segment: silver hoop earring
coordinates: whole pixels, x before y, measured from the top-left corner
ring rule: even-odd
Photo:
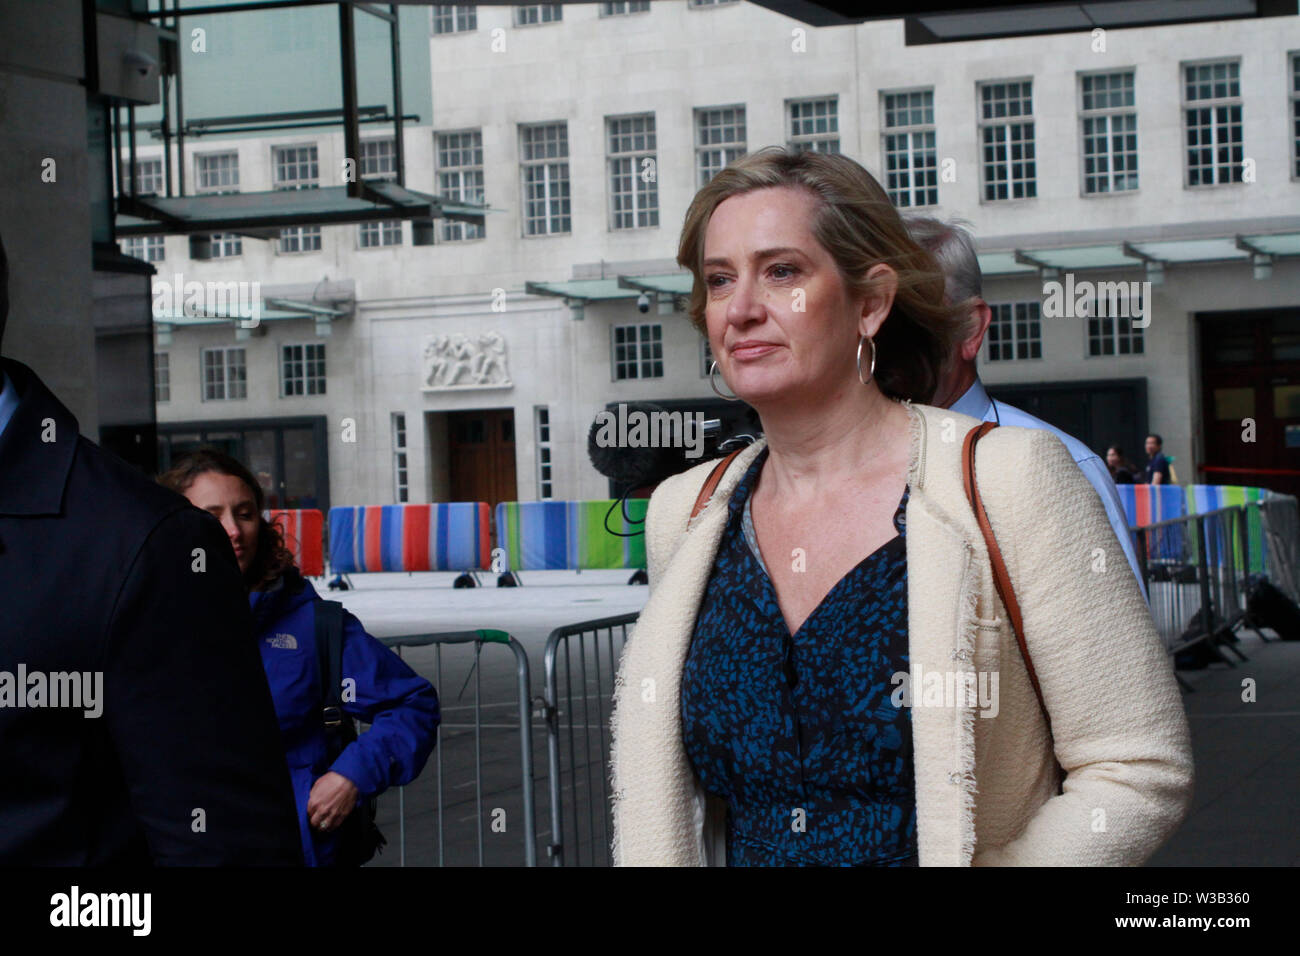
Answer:
[[[876,361],[876,347],[872,338],[863,336],[860,339],[857,352],[857,370],[860,382],[865,386],[873,380]],[[871,358],[868,376],[864,381],[861,367],[862,349],[864,341],[871,344]]]
[[[729,401],[741,401],[737,396],[724,394],[717,386],[715,377],[717,370],[717,363],[715,359],[711,365],[709,374],[710,384],[713,391],[720,397]]]

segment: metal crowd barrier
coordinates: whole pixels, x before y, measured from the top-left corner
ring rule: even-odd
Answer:
[[[474,644],[472,675],[474,683],[473,716],[475,806],[477,822],[477,863],[484,866],[484,837],[483,710],[481,651],[484,644],[508,645],[515,658],[516,699],[513,703],[517,711],[519,740],[520,784],[522,791],[524,846],[523,850],[524,866],[536,866],[537,846],[535,812],[529,662],[522,645],[508,633],[490,628],[468,631],[407,635],[381,638],[382,643],[394,649],[401,657],[403,648],[433,645],[435,649],[435,686],[438,692],[443,718],[433,756],[436,768],[437,788],[436,821],[438,865],[445,866],[444,785],[443,766],[447,705],[452,699],[443,682],[443,647],[449,645]],[[406,866],[407,823],[406,818],[406,793],[404,788],[398,788],[400,866]]]
[[[551,813],[551,839],[547,848],[553,865],[610,865],[611,832],[608,769],[610,743],[608,731],[618,656],[628,638],[628,629],[640,616],[635,612],[556,628],[549,636],[544,650],[545,696],[545,718],[547,723]],[[566,832],[566,809],[570,829]]]
[[[1219,660],[1231,664],[1225,649],[1243,661],[1248,658],[1234,646],[1233,631],[1248,621],[1247,598],[1251,564],[1250,509],[1258,506],[1252,503],[1161,521],[1135,529],[1138,557],[1149,589],[1151,614],[1168,653],[1173,655],[1204,643]],[[1189,690],[1191,686],[1179,676],[1179,683]]]
[[[1264,500],[1259,503],[1260,519],[1269,580],[1295,601],[1300,602],[1300,504],[1294,496],[1268,492]]]

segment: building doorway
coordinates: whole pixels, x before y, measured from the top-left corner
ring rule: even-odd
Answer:
[[[517,500],[514,418],[513,409],[492,409],[448,413],[446,423],[449,494],[448,501],[483,501],[493,508],[500,502]]]
[[[1300,496],[1300,307],[1287,308],[1198,314],[1203,396],[1202,401],[1205,453],[1198,480],[1208,483],[1258,486]]]

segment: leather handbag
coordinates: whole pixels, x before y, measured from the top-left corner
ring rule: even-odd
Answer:
[[[1007,569],[978,489],[975,470],[975,450],[978,440],[999,425],[995,422],[985,422],[967,432],[963,445],[962,464],[963,486],[985,541],[995,586],[1005,608],[1025,664],[1027,673],[1039,704],[1051,739],[1051,721],[1024,635],[1022,614]],[[1063,792],[1062,786],[1065,772],[1057,761],[1058,793]]]

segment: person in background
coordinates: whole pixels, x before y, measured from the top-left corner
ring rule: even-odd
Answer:
[[[1160,435],[1152,433],[1145,439],[1145,448],[1148,458],[1143,474],[1143,483],[1152,484],[1167,484],[1172,482],[1170,461],[1162,452],[1163,441]]]
[[[80,434],[77,420],[27,364],[0,357],[0,672],[83,674],[97,700],[84,712],[49,706],[0,706],[0,866],[303,865],[286,762],[275,740],[275,716],[267,683],[250,638],[252,627],[236,561],[218,523]],[[8,315],[8,263],[0,243],[0,338]]]
[[[1138,469],[1124,457],[1122,450],[1118,445],[1112,445],[1107,448],[1106,462],[1112,478],[1116,484],[1135,484],[1135,477],[1138,473]]]
[[[946,222],[930,217],[905,215],[904,220],[914,240],[933,254],[944,272],[946,299],[954,303],[973,301],[971,311],[964,316],[959,333],[959,342],[941,376],[932,404],[965,414],[984,421],[996,421],[1001,425],[1050,430],[1062,441],[1089,482],[1098,493],[1114,531],[1145,598],[1147,594],[1127,516],[1107,466],[1100,457],[1081,441],[1058,428],[1018,408],[990,397],[979,378],[976,360],[991,320],[991,309],[982,296],[982,277],[972,236],[957,220]]]
[[[219,518],[233,548],[248,591],[257,643],[274,699],[299,815],[300,840],[308,866],[352,865],[351,848],[340,846],[339,831],[351,815],[362,812],[359,801],[416,779],[433,750],[440,718],[437,692],[391,650],[367,633],[356,617],[343,610],[342,678],[355,683],[355,694],[343,694],[341,708],[347,719],[359,718],[372,726],[336,755],[332,752],[323,713],[323,686],[317,661],[316,618],[325,602],[295,566],[279,529],[262,516],[264,501],[260,484],[240,462],[216,450],[201,450],[182,459],[158,481],[189,498],[193,504]],[[363,825],[352,819],[349,833],[357,832]]]

